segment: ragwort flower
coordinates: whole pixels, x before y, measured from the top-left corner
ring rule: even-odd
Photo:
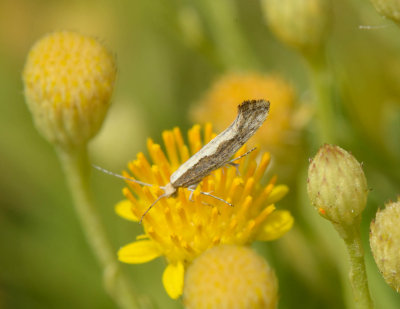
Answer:
[[[256,240],[267,241],[279,238],[291,228],[294,220],[288,211],[276,211],[274,204],[286,194],[289,189],[284,185],[275,185],[276,177],[272,177],[266,185],[261,185],[260,182],[270,161],[270,155],[264,152],[258,164],[256,160],[257,150],[237,161],[237,169],[227,166],[213,172],[201,181],[190,200],[190,191],[184,188],[179,188],[177,197],[161,199],[143,219],[144,234],[137,237],[136,241],[121,248],[117,254],[122,262],[137,264],[147,262],[164,255],[168,264],[163,275],[163,284],[170,297],[176,299],[182,294],[185,268],[200,254],[210,248],[220,244],[247,245]],[[202,147],[201,128],[198,124],[188,131],[189,146],[185,144],[180,130],[176,127],[171,131],[164,131],[162,135],[167,155],[162,151],[160,146],[149,139],[147,145],[153,164],[152,166],[142,153],[138,153],[137,159],[128,164],[129,171],[135,179],[155,185],[150,187],[127,181],[127,186],[123,190],[126,199],[116,205],[116,211],[121,217],[137,222],[152,202],[164,192],[159,187],[169,183],[170,175],[185,161]],[[208,123],[204,128],[204,144],[216,136],[212,131],[212,126]],[[208,192],[233,204],[232,206],[208,196],[201,195],[199,191]],[[246,145],[235,154],[235,158],[246,152]],[[123,176],[132,177],[126,171]]]
[[[23,71],[24,91],[28,107],[32,113],[35,124],[40,133],[50,142],[67,149],[85,144],[98,133],[108,110],[116,76],[116,66],[114,57],[103,44],[94,38],[69,31],[61,31],[48,34],[36,42],[30,51]]]
[[[183,301],[186,309],[203,309],[207,308],[234,309],[273,309],[277,308],[278,298],[278,283],[274,272],[263,257],[259,256],[256,252],[247,247],[230,245],[222,245],[213,248],[200,255],[188,268],[185,278],[185,284],[183,296]]]
[[[272,104],[268,118],[269,125],[263,126],[259,129],[260,134],[255,135],[253,141],[271,150],[281,149],[283,145],[296,143],[296,132],[301,121],[296,110],[296,95],[294,90],[290,84],[282,78],[272,75],[265,75],[251,72],[249,73],[230,73],[220,77],[205,94],[198,104],[195,105],[192,111],[192,118],[197,122],[203,122],[208,121],[213,123],[217,130],[222,130],[228,125],[234,116],[236,111],[234,108],[238,103],[253,97],[258,98],[267,97]]]

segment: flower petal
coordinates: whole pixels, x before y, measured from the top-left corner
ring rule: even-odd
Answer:
[[[263,226],[260,231],[260,232],[257,236],[257,240],[264,241],[269,241],[277,239],[281,237],[290,230],[294,223],[294,219],[289,211],[283,210],[279,211],[279,210],[270,214],[264,222]]]
[[[178,262],[173,264],[169,264],[164,271],[162,279],[163,284],[165,289],[168,294],[172,299],[176,299],[181,295],[183,290],[184,276],[184,267],[182,262]]]
[[[161,252],[155,242],[151,240],[145,240],[141,241],[137,241],[129,244],[121,248],[118,252],[118,259],[122,262],[136,264],[144,263],[152,260],[160,256]]]
[[[265,204],[271,204],[275,203],[280,200],[287,194],[289,190],[288,186],[284,185],[276,185],[273,189],[265,202]]]
[[[132,203],[128,200],[122,200],[115,205],[115,210],[117,214],[123,218],[132,221],[137,222],[140,220],[133,214],[132,209]]]
[[[140,234],[142,235],[138,235],[136,238],[136,240],[142,240],[147,239],[145,240],[149,239],[149,235],[147,234]]]

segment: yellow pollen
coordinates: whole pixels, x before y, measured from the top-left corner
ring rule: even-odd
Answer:
[[[275,210],[275,207],[272,205],[271,205],[267,207],[255,218],[255,226],[258,226],[262,224],[262,223],[268,216],[270,214]]]
[[[186,213],[184,208],[183,208],[181,203],[177,203],[177,211],[179,216],[181,220],[181,222],[183,225],[187,225],[188,223]]]
[[[195,125],[190,131],[189,129],[189,144],[191,153],[196,153],[199,149],[200,151],[201,145],[200,131],[200,127],[199,125]]]
[[[172,132],[168,131],[164,131],[162,135],[164,143],[166,147],[167,153],[171,166],[175,169],[179,167],[179,161],[178,154],[176,150],[174,137]]]
[[[175,234],[171,234],[170,237],[171,241],[178,247],[181,248],[181,243],[179,237]]]
[[[254,186],[255,183],[253,178],[248,178],[248,179],[245,185],[244,189],[242,193],[242,198],[247,198],[247,197],[251,192],[253,190]]]
[[[245,220],[248,218],[248,215],[251,204],[253,200],[254,199],[250,196],[247,196],[241,206],[240,210],[238,210],[237,217],[242,218]]]
[[[165,207],[164,210],[165,217],[170,229],[173,230],[174,228],[173,220],[172,218],[171,211],[169,207]]]

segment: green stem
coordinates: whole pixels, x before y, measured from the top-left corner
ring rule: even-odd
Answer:
[[[103,270],[103,276],[105,288],[109,295],[113,298],[120,308],[127,309],[139,308],[139,304],[127,280],[121,271],[119,264],[116,258],[116,252],[112,247],[108,239],[96,207],[93,202],[89,183],[90,167],[86,146],[79,149],[68,151],[58,148],[58,154],[63,167],[70,191],[72,195],[76,211],[80,221],[87,240],[100,264]]]
[[[369,292],[367,276],[364,258],[364,253],[362,245],[359,224],[355,224],[344,231],[344,233],[340,233],[344,240],[346,245],[349,256],[350,266],[349,278],[352,289],[354,301],[355,301],[355,308],[360,309],[373,309],[373,303]]]
[[[258,62],[250,48],[237,21],[237,8],[232,0],[203,0],[198,2],[201,11],[204,16],[213,36],[214,42],[220,59],[227,69],[236,69],[243,70],[255,69],[260,66]]]
[[[331,93],[331,78],[329,70],[328,72],[325,55],[321,50],[320,52],[306,56],[309,66],[310,75],[311,81],[315,95],[316,103],[316,114],[315,121],[316,121],[319,134],[319,140],[320,144],[325,143],[335,144],[335,134],[334,121],[335,117]]]

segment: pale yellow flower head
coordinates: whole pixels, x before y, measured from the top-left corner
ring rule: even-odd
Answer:
[[[199,255],[210,248],[222,244],[248,245],[256,240],[267,241],[279,238],[291,228],[293,219],[289,212],[275,210],[274,203],[278,201],[287,193],[288,189],[285,185],[276,185],[276,176],[266,182],[262,179],[271,157],[267,152],[259,156],[257,149],[234,163],[239,163],[237,168],[228,165],[213,172],[200,182],[190,202],[190,192],[184,188],[179,188],[177,197],[163,198],[147,213],[142,222],[145,234],[138,236],[136,241],[121,248],[118,254],[120,261],[128,263],[143,263],[164,255],[168,263],[163,275],[163,283],[167,292],[171,298],[178,298],[182,292],[185,269]],[[184,162],[215,136],[209,123],[204,127],[203,136],[200,125],[195,125],[188,133],[188,145],[186,145],[179,128],[163,132],[166,155],[159,146],[149,139],[148,150],[153,163],[150,163],[142,153],[137,154],[137,159],[129,163],[129,172],[124,175],[154,185],[150,187],[127,181],[128,187],[123,190],[126,199],[116,205],[116,212],[128,220],[137,221],[155,199],[164,192],[158,186],[165,186],[169,181],[171,174]],[[200,191],[210,193],[233,204],[233,207],[211,197],[202,195]],[[244,145],[234,157],[237,157],[247,151]]]
[[[185,309],[206,309],[210,308],[227,309],[272,309],[276,308],[278,300],[278,285],[276,277],[273,271],[264,259],[248,247],[229,245],[222,245],[211,249],[202,254],[189,266],[185,279],[185,284],[183,296]]]
[[[370,230],[370,244],[375,261],[381,273],[388,285],[398,292],[400,292],[400,231],[399,227],[400,219],[400,199],[396,202],[391,202],[386,204],[384,209],[377,212],[375,220],[371,223]]]
[[[98,132],[107,111],[110,101],[116,76],[116,66],[112,54],[96,39],[73,32],[52,32],[36,42],[30,51],[23,72],[24,90],[27,103],[33,116],[36,127],[45,138],[59,146],[66,148],[84,144]]]
[[[304,53],[313,53],[325,43],[331,21],[331,0],[261,0],[264,15],[268,24],[275,35],[286,44]]]
[[[292,87],[283,79],[277,76],[271,76],[254,73],[232,73],[221,77],[217,80],[200,101],[194,107],[192,111],[192,118],[197,122],[203,123],[208,122],[213,123],[217,130],[222,130],[227,127],[235,116],[237,102],[241,102],[250,99],[267,99],[271,104],[270,111],[266,125],[262,126],[251,141],[268,149],[274,149],[279,148],[288,141],[293,134],[295,93]]]

